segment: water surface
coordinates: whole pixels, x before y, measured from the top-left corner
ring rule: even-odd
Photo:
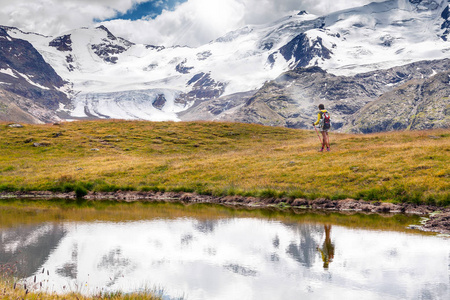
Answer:
[[[0,263],[15,263],[17,274],[39,289],[58,292],[77,291],[87,294],[110,291],[132,292],[146,289],[163,288],[166,300],[182,297],[186,299],[450,299],[450,239],[406,229],[407,225],[418,221],[417,217],[410,218],[403,216],[387,217],[360,215],[293,213],[285,212],[236,210],[215,206],[188,206],[160,204],[150,205],[73,208],[0,206]]]

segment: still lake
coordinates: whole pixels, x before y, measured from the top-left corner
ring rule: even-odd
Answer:
[[[402,215],[388,216],[357,214],[350,215],[321,212],[235,209],[212,205],[148,204],[94,204],[79,206],[13,201],[0,204],[0,264],[13,264],[17,270],[16,275],[38,290],[61,293],[74,291],[89,295],[114,291],[130,292],[146,290],[162,290],[164,299],[418,299],[450,299],[450,238],[407,229],[408,224],[418,224],[419,217]]]

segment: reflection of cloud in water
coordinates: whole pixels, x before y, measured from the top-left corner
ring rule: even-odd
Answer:
[[[449,292],[448,266],[450,249],[448,241],[433,237],[391,232],[382,232],[355,230],[334,226],[331,236],[335,249],[333,262],[328,269],[324,270],[322,258],[318,248],[322,249],[327,240],[323,224],[285,224],[280,222],[246,218],[206,222],[193,219],[156,220],[122,223],[68,223],[52,230],[58,243],[48,244],[46,259],[40,259],[34,270],[50,270],[49,287],[54,288],[87,284],[86,293],[100,290],[129,292],[145,287],[161,286],[170,297],[185,295],[189,299],[328,299],[340,295],[350,298],[367,299],[414,299],[424,297],[435,299],[445,299]],[[27,239],[24,235],[15,240]],[[32,255],[27,261],[33,261]]]

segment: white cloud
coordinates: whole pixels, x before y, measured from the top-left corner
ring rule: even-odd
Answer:
[[[132,41],[142,43],[162,45],[184,45],[197,46],[205,43],[224,34],[229,31],[245,25],[245,13],[246,9],[242,1],[230,0],[190,0],[177,6],[175,10],[171,11],[164,10],[160,15],[154,19],[140,20],[136,21],[120,20],[109,21],[103,24],[112,30],[111,31],[120,36],[124,36]]]
[[[0,0],[1,9],[0,12],[0,24],[2,25],[18,27],[22,30],[36,32],[48,35],[56,35],[68,30],[85,26],[89,26],[94,24],[96,18],[101,20],[114,17],[119,13],[124,13],[131,8],[136,3],[145,2],[150,0],[32,0]]]
[[[117,20],[104,23],[111,31],[132,41],[140,43],[169,46],[174,45],[181,45],[198,46],[220,37],[228,32],[249,24],[255,25],[269,23],[290,14],[304,10],[317,15],[322,15],[339,10],[363,5],[373,1],[367,0],[190,0],[179,5],[172,11],[165,11],[157,17],[153,19],[133,21]]]
[[[176,6],[172,11],[164,10],[159,16],[135,21],[123,20],[112,20],[104,23],[113,33],[138,43],[165,45],[184,45],[197,46],[208,42],[230,31],[248,24],[262,24],[270,22],[292,13],[305,10],[317,15],[322,15],[338,10],[366,4],[371,0],[188,0]],[[25,31],[31,31],[49,35],[57,35],[65,31],[85,26],[91,26],[95,24],[95,20],[101,20],[116,17],[118,13],[124,13],[138,3],[153,1],[157,5],[165,5],[161,0],[13,0],[0,0],[2,8],[0,12],[0,25],[15,26]]]

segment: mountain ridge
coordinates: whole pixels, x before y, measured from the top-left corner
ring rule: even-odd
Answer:
[[[450,50],[450,45],[447,40],[450,23],[449,2],[445,0],[387,0],[318,17],[304,12],[286,17],[266,25],[248,26],[233,31],[209,43],[196,48],[184,47],[165,47],[136,44],[116,36],[102,25],[95,28],[82,28],[63,33],[55,37],[23,32],[16,28],[0,27],[14,41],[25,40],[36,50],[66,85],[57,84],[55,89],[66,94],[61,101],[52,101],[44,104],[54,111],[55,116],[67,119],[102,118],[117,118],[155,120],[174,120],[197,119],[195,115],[239,121],[244,117],[236,115],[240,108],[247,107],[248,95],[261,89],[268,82],[299,67],[319,67],[328,73],[341,78],[342,83],[345,77],[385,70],[386,74],[393,68],[431,59],[446,59]],[[350,108],[348,104],[334,105],[337,112],[336,129],[345,128],[350,119],[348,112],[354,113],[376,97],[366,97],[362,100],[352,99],[348,95],[344,97],[359,104]],[[296,119],[288,120],[285,115],[276,113],[273,117],[280,120],[276,122],[268,119],[266,123],[292,127],[306,127],[308,122]],[[297,115],[312,112],[311,105],[319,100],[303,99],[284,104],[290,106],[297,105]],[[269,112],[266,107],[254,107],[256,115],[262,116]],[[210,117],[207,109],[200,113],[199,108],[209,104],[214,112]],[[2,71],[4,78],[11,74],[6,71]],[[258,109],[265,110],[259,114]]]
[[[373,125],[371,129],[357,128],[363,124],[354,121],[357,117],[362,118],[360,111],[372,104],[388,101],[404,104],[410,110],[414,110],[406,96],[398,95],[394,97],[390,96],[402,85],[407,85],[418,80],[426,81],[435,76],[445,76],[450,66],[450,59],[418,62],[385,70],[381,70],[349,76],[338,76],[328,73],[318,67],[303,68],[299,67],[284,73],[274,80],[268,82],[260,89],[246,99],[245,103],[239,105],[235,102],[230,104],[230,99],[226,97],[208,101],[187,110],[185,116],[200,114],[204,119],[212,120],[235,121],[293,128],[311,128],[311,124],[316,115],[318,104],[322,103],[331,111],[333,122],[333,130],[360,132],[364,133],[396,129],[391,127]],[[426,92],[432,94],[439,94],[439,98],[434,98],[433,105],[443,107],[439,118],[430,126],[423,128],[431,128],[448,127],[449,114],[445,107],[450,105],[448,97],[444,96],[442,91],[448,91],[449,81],[441,80],[439,86],[429,87]],[[373,114],[366,114],[364,118],[375,123],[379,122],[381,117],[377,117]],[[226,104],[233,114],[228,113],[226,109],[222,109]],[[402,126],[397,129],[407,129],[409,126]],[[385,116],[391,115],[386,111]]]

